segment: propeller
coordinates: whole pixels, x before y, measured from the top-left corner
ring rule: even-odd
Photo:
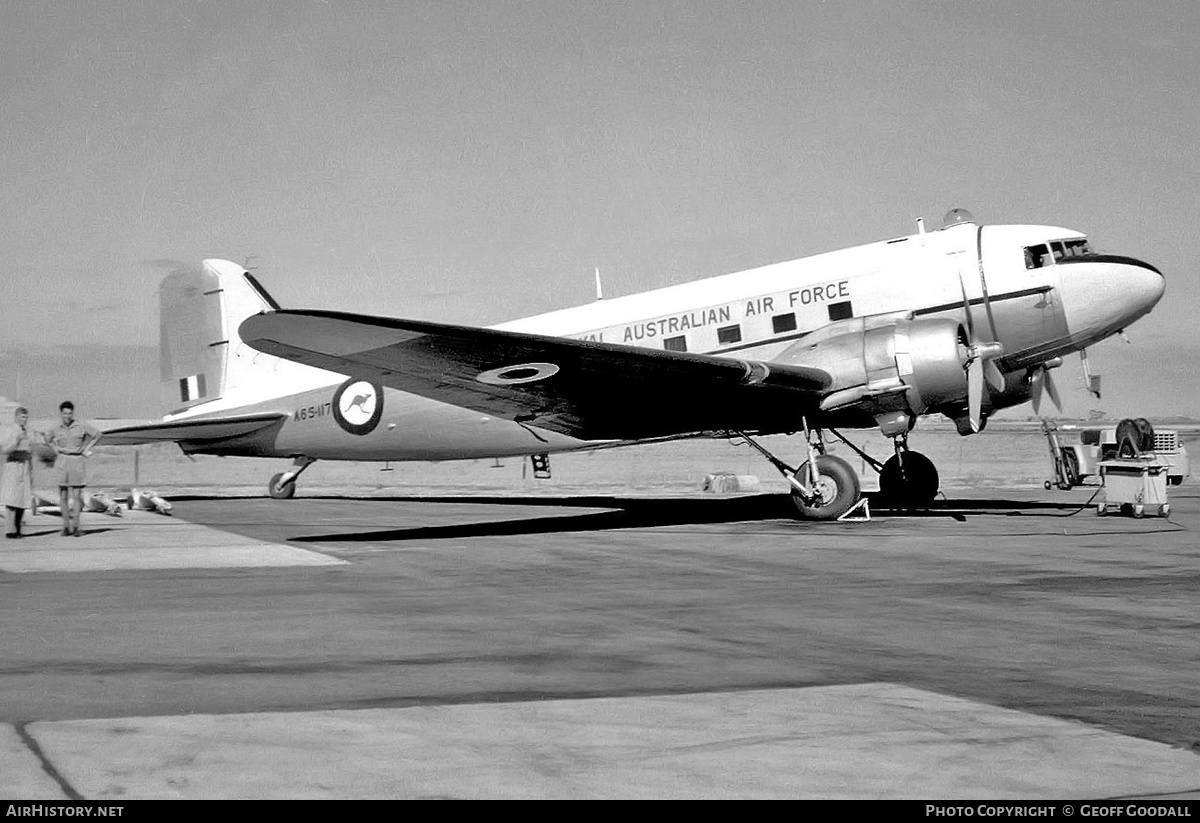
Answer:
[[[990,327],[992,340],[984,341],[977,335],[970,300],[967,294],[960,260],[956,267],[965,312],[966,328],[969,344],[964,367],[967,373],[968,403],[969,420],[972,431],[978,433],[982,428],[982,401],[985,382],[998,392],[1004,388],[1004,375],[994,361],[1004,355],[1004,346],[997,341],[990,309],[986,312]],[[975,260],[981,261],[981,229],[976,233],[978,246]],[[983,297],[986,306],[987,296],[984,290]],[[982,286],[982,267],[980,273]]]
[[[979,432],[982,428],[982,410],[983,390],[985,382],[998,392],[1004,388],[1004,376],[994,360],[1004,354],[1004,346],[998,342],[989,343],[974,343],[970,348],[965,366],[968,380],[968,408],[970,424],[973,432]]]
[[[1030,375],[1032,407],[1036,415],[1040,415],[1040,409],[1043,392],[1049,397],[1058,412],[1062,413],[1062,406],[1059,394],[1051,376],[1049,370],[1061,363],[1061,358],[1055,358],[1059,363],[1048,362],[1031,369]]]

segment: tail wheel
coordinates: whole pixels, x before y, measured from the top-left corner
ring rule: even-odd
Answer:
[[[888,459],[880,472],[880,495],[889,502],[913,505],[923,505],[933,502],[940,488],[938,472],[932,461],[920,452],[905,451]]]
[[[284,473],[276,473],[270,480],[268,486],[268,491],[270,496],[275,499],[290,499],[294,497],[296,489],[295,481],[293,480],[283,483],[280,482]]]
[[[850,465],[842,459],[828,455],[821,455],[816,458],[817,481],[816,486],[817,499],[809,503],[794,490],[791,498],[799,516],[804,519],[821,520],[835,520],[845,514],[857,503],[861,496],[861,488],[858,476]],[[807,480],[810,465],[806,462],[796,472],[797,477]]]

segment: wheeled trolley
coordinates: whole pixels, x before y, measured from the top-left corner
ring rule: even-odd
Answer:
[[[1104,497],[1097,505],[1097,514],[1102,516],[1111,512],[1118,512],[1140,518],[1148,514],[1167,517],[1170,511],[1167,493],[1168,462],[1156,456],[1145,456],[1100,461],[1099,465]]]

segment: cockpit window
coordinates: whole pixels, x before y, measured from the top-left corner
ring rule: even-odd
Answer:
[[[1063,241],[1065,246],[1065,257],[1082,257],[1093,253],[1086,239],[1076,239]]]
[[[1069,240],[1057,240],[1042,244],[1026,247],[1024,251],[1026,269],[1036,269],[1067,258],[1082,257],[1093,253],[1086,239],[1073,239]]]
[[[1048,248],[1045,244],[1034,245],[1024,249],[1026,269],[1035,269],[1040,268],[1046,265],[1050,256]]]

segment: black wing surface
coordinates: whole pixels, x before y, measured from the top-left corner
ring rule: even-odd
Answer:
[[[734,429],[750,431],[792,431],[800,427],[800,416],[814,408],[833,378],[823,370],[687,353],[651,350],[609,343],[426,322],[321,311],[282,310],[255,315],[242,322],[239,335],[252,348],[299,363],[376,382],[389,387],[586,440],[635,439]]]

